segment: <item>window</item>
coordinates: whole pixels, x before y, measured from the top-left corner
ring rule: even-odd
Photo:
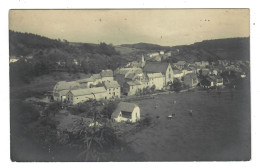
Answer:
[[[126,118],[131,119],[131,112],[123,111],[122,112],[122,117]]]
[[[169,78],[171,78],[171,74],[169,74]]]

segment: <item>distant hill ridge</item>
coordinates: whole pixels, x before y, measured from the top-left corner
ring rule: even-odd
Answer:
[[[172,52],[172,56],[163,61],[172,62],[176,62],[182,60],[189,62],[200,61],[205,60],[210,61],[214,61],[220,59],[234,60],[235,59],[245,60],[249,60],[250,50],[250,38],[232,38],[222,39],[206,40],[189,45],[184,45],[169,47],[171,46],[161,46],[157,44],[144,43],[144,42],[133,44],[124,44],[116,46],[111,46],[104,43],[98,44],[75,42],[69,42],[65,40],[60,40],[52,39],[45,37],[29,33],[25,33],[15,32],[11,30],[9,32],[10,56],[31,55],[37,54],[40,50],[46,51],[47,50],[60,50],[61,53],[66,53],[64,55],[70,55],[83,58],[87,57],[91,58],[93,54],[98,54],[106,56],[110,56],[117,55],[123,59],[129,61],[135,60],[137,56],[160,50]]]

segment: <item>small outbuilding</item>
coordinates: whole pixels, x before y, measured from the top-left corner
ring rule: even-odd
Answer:
[[[114,121],[119,122],[124,121],[128,121],[133,123],[138,121],[139,119],[140,121],[140,110],[139,106],[133,103],[124,102],[120,102],[117,107],[115,111],[113,112],[111,117]]]

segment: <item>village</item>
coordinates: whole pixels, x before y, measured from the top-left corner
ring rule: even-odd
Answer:
[[[140,113],[142,113],[137,105],[132,103],[127,103],[127,100],[132,99],[141,98],[153,94],[152,95],[169,93],[173,94],[180,91],[190,90],[198,88],[203,89],[220,89],[230,84],[227,78],[225,81],[222,74],[227,73],[227,74],[234,73],[241,78],[245,78],[246,76],[245,68],[248,68],[249,62],[237,60],[233,61],[224,60],[220,60],[213,62],[204,61],[189,63],[185,61],[180,61],[173,63],[161,62],[161,58],[171,56],[171,52],[157,51],[159,52],[153,52],[146,55],[141,55],[138,60],[129,63],[123,67],[119,67],[114,71],[108,69],[96,74],[89,74],[87,78],[85,78],[73,81],[60,81],[54,86],[53,91],[51,91],[47,94],[48,100],[62,103],[62,107],[73,106],[92,100],[101,101],[114,101],[121,102],[111,117],[114,121],[119,122],[123,121],[136,122],[140,120]],[[168,117],[173,118],[172,113]],[[74,64],[78,65],[76,59]],[[236,84],[231,86],[235,88]]]

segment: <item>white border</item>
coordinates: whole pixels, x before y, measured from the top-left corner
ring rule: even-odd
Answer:
[[[260,167],[258,163],[259,151],[259,143],[260,141],[258,132],[260,120],[259,116],[260,108],[259,110],[260,84],[259,66],[260,60],[259,47],[259,30],[258,25],[260,24],[259,17],[260,19],[257,1],[233,0],[235,1],[219,0],[215,1],[201,0],[162,0],[158,1],[152,0],[133,0],[129,1],[111,0],[107,1],[103,0],[88,1],[84,0],[44,0],[40,1],[32,0],[10,0],[5,2],[1,1],[0,9],[1,15],[1,29],[0,33],[1,41],[1,48],[0,65],[1,69],[0,73],[2,81],[1,86],[2,90],[0,99],[1,105],[1,128],[0,126],[1,135],[0,142],[1,146],[0,151],[1,167],[45,167],[58,167],[62,166],[64,168],[75,166],[80,167],[89,167],[87,166],[112,168],[117,167],[147,167],[151,168],[160,167],[194,167],[204,168],[212,167],[210,168],[221,167]],[[9,130],[10,132],[9,117],[9,76],[8,69],[9,69],[8,58],[8,9],[30,9],[32,8],[37,9],[44,9],[90,8],[250,8],[250,12],[251,18],[250,22],[251,52],[251,95],[252,137],[252,160],[248,162],[169,162],[163,162],[125,163],[12,163],[10,160]]]

